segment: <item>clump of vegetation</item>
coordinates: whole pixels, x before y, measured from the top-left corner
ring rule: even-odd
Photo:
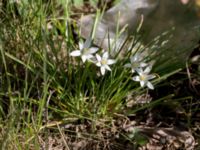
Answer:
[[[136,34],[134,38],[130,37],[125,44],[128,49],[120,48],[119,52],[113,55],[112,51],[107,51],[100,48],[93,43],[92,38],[84,40],[79,35],[79,29],[74,25],[77,20],[74,20],[77,14],[73,10],[75,6],[67,0],[57,1],[27,0],[13,1],[9,0],[0,2],[0,17],[2,18],[0,22],[0,72],[0,126],[1,130],[0,135],[0,144],[2,149],[39,149],[43,148],[50,149],[68,149],[75,148],[80,149],[89,147],[93,149],[100,149],[104,147],[108,149],[121,148],[137,148],[148,143],[148,137],[144,134],[139,132],[148,132],[141,128],[139,129],[133,128],[141,123],[142,117],[135,118],[135,114],[143,112],[149,113],[151,109],[165,104],[168,105],[168,101],[173,99],[173,92],[166,95],[158,96],[154,96],[160,88],[166,86],[167,82],[160,82],[167,80],[171,76],[180,71],[184,68],[185,63],[183,59],[187,51],[182,51],[182,55],[172,55],[177,53],[175,52],[168,53],[168,48],[164,46],[170,37],[170,31],[158,36],[146,45],[141,44],[140,40],[142,35]],[[179,106],[179,100],[183,100],[188,101],[189,97],[179,98],[172,105]],[[180,132],[179,137],[185,137]],[[120,54],[123,49],[123,58]]]

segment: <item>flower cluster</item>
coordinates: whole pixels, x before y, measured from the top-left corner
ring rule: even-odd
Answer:
[[[153,74],[149,74],[151,70],[151,67],[149,66],[147,67],[143,70],[144,69],[137,69],[137,71],[138,75],[133,77],[132,79],[135,81],[141,82],[140,83],[141,87],[147,86],[148,88],[153,90],[154,88],[154,87],[150,81],[148,80],[154,79],[156,76]]]
[[[98,48],[96,47],[86,48],[83,42],[81,42],[83,41],[79,42],[79,49],[75,50],[70,53],[70,55],[76,57],[77,56],[81,56],[82,61],[85,62],[87,60],[91,60],[93,58],[93,54],[97,52],[98,50]]]
[[[154,88],[154,87],[150,81],[148,80],[154,79],[156,76],[154,74],[150,74],[150,72],[152,68],[152,66],[151,66],[146,63],[142,62],[142,58],[139,53],[136,53],[135,55],[130,58],[130,63],[125,64],[126,69],[127,68],[131,68],[131,72],[133,73],[137,72],[136,73],[139,75],[132,77],[132,80],[139,82],[140,82],[141,87],[143,87],[147,86],[148,88],[153,90]]]
[[[114,64],[116,61],[112,59],[109,59],[109,54],[108,52],[104,52],[101,57],[99,54],[96,54],[95,53],[99,50],[97,47],[94,47],[88,48],[84,46],[84,43],[80,42],[79,43],[79,50],[75,50],[70,53],[70,55],[76,57],[76,56],[80,56],[84,64],[86,61],[87,60],[96,64],[96,66],[100,67],[101,74],[104,75],[106,70],[111,71],[111,68],[108,66]],[[95,56],[93,55],[95,54]]]
[[[89,61],[93,63],[100,68],[100,71],[102,75],[105,75],[106,70],[111,71],[110,65],[112,65],[117,62],[115,61],[117,60],[111,59],[109,57],[109,53],[106,51],[101,54],[103,55],[101,55],[97,53],[99,49],[100,48],[94,47],[87,47],[85,43],[81,42],[79,42],[79,49],[77,49],[71,52],[70,55],[71,56],[77,57],[77,56],[81,57],[81,58],[84,64],[87,61]],[[132,76],[132,80],[139,82],[140,82],[141,87],[145,87],[146,86],[150,89],[154,89],[154,87],[150,81],[150,80],[155,78],[156,77],[154,74],[150,74],[150,72],[152,68],[153,67],[147,64],[148,63],[143,62],[141,55],[138,53],[134,54],[130,59],[130,63],[125,64],[124,68],[130,68],[132,73],[137,73],[137,75],[133,77]]]

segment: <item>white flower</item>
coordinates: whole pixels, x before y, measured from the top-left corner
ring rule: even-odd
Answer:
[[[86,48],[86,47],[83,42],[79,42],[79,50],[75,50],[70,53],[70,56],[75,56],[73,57],[80,56],[81,56],[82,61],[85,62],[87,60],[89,60],[95,56],[92,55],[98,51],[98,48],[96,47]]]
[[[136,70],[139,75],[140,76],[134,76],[132,79],[135,81],[139,81],[141,86],[142,87],[146,86],[150,89],[154,89],[154,87],[150,81],[148,81],[156,77],[155,75],[151,74],[149,74],[151,70],[151,67],[147,67],[145,70],[139,69]]]
[[[131,72],[134,73],[137,69],[147,66],[147,64],[142,62],[140,61],[142,61],[142,57],[138,57],[140,56],[137,54],[136,54],[130,58],[130,63],[125,64],[125,67],[130,68],[131,68]]]
[[[102,56],[102,58],[100,55],[96,54],[96,58],[97,60],[96,64],[99,68],[100,67],[101,74],[104,75],[106,70],[112,71],[110,70],[112,69],[108,66],[114,64],[116,61],[112,59],[109,59],[109,55],[108,52],[104,52]]]

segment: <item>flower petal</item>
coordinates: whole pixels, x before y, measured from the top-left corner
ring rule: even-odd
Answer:
[[[99,61],[98,63],[97,61],[96,66],[101,67],[101,63]]]
[[[100,70],[101,70],[101,74],[104,75],[105,73],[105,67],[101,67]]]
[[[70,56],[75,56],[73,57],[80,56],[81,55],[81,51],[79,50],[74,50],[76,51],[72,51],[70,54]]]
[[[142,63],[141,61],[140,66],[141,67],[146,67],[148,65],[146,63]]]
[[[135,68],[132,68],[131,71],[133,73],[135,73],[136,69],[135,71]]]
[[[90,59],[94,57],[92,54],[89,54],[85,55],[87,59]]]
[[[143,75],[144,73],[144,71],[140,68],[135,68],[135,69],[139,75]]]
[[[148,88],[153,90],[154,88],[154,87],[151,82],[147,82],[147,86]]]
[[[108,65],[104,65],[105,69],[109,70],[110,72],[111,70],[111,69]]]
[[[139,61],[138,60],[138,55],[136,53],[134,56],[130,58],[131,63]]]
[[[131,78],[133,79],[132,80],[136,81],[140,81],[140,80],[139,76],[135,76]]]
[[[92,41],[91,37],[88,38],[87,37],[84,43],[84,48],[88,49],[91,45]]]
[[[141,88],[142,87],[146,86],[145,85],[145,81],[140,81]]]
[[[108,52],[105,52],[102,57],[107,59],[109,56]]]
[[[156,77],[155,75],[151,74],[152,75],[148,75],[147,78],[149,80],[150,80]]]
[[[89,53],[92,54],[97,52],[99,48],[95,47],[91,47],[90,49],[89,47]]]
[[[107,59],[107,64],[110,65],[116,63],[116,60],[110,59],[108,61]]]
[[[82,55],[81,57],[83,62],[85,62],[87,59],[86,55]]]
[[[129,63],[128,63],[124,65],[124,67],[129,68],[131,68],[131,64]]]
[[[96,54],[97,61],[99,61],[100,62],[102,58],[101,57],[100,55]]]
[[[79,43],[79,48],[81,51],[84,47],[84,44],[81,40]]]
[[[144,70],[145,73],[149,73],[151,71],[152,67],[153,66],[149,66],[145,68],[147,69]]]

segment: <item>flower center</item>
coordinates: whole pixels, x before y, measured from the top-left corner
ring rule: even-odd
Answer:
[[[107,60],[106,59],[102,59],[101,62],[102,65],[106,65],[107,64]]]
[[[82,53],[83,54],[87,54],[89,50],[88,48],[83,48]]]
[[[140,77],[140,81],[145,81],[147,76],[145,75],[140,75],[139,79]]]

